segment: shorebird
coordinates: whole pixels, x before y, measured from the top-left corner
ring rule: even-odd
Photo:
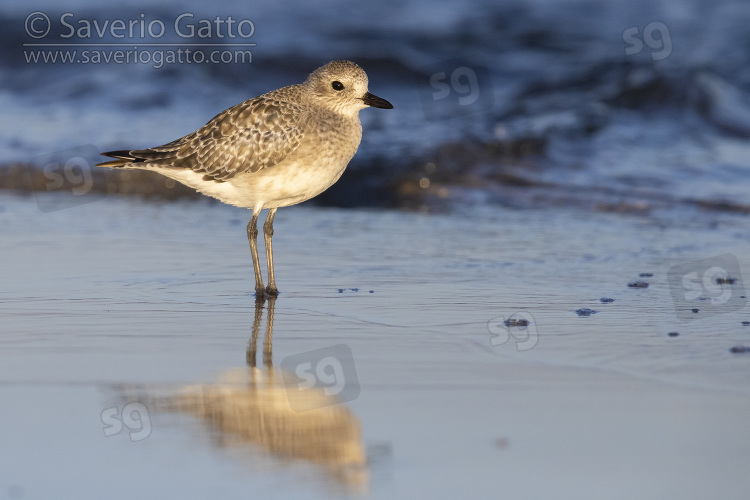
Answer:
[[[161,146],[146,149],[110,151],[102,154],[117,160],[97,164],[102,167],[131,168],[155,171],[225,203],[251,209],[253,214],[246,229],[254,267],[256,297],[276,296],[278,292],[274,272],[272,249],[273,223],[277,208],[298,204],[322,193],[339,179],[360,144],[362,133],[359,111],[367,107],[390,109],[394,108],[388,101],[369,93],[367,74],[353,62],[340,60],[330,62],[312,72],[303,83],[281,88],[236,105],[218,114],[199,130]],[[268,272],[268,286],[264,287],[257,247],[257,220],[262,209],[269,209],[263,226]]]

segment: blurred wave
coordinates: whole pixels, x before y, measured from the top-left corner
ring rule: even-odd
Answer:
[[[63,8],[48,0],[31,9],[20,2],[0,6],[0,68],[0,100],[5,118],[0,125],[0,165],[5,167],[0,187],[25,190],[39,189],[39,157],[78,146],[93,145],[100,150],[147,147],[167,142],[197,129],[220,110],[280,86],[300,82],[312,70],[331,59],[346,58],[358,62],[369,74],[371,91],[393,102],[394,111],[363,110],[364,139],[344,178],[316,201],[335,206],[393,206],[438,209],[469,203],[500,203],[520,207],[570,205],[603,210],[646,211],[655,208],[687,205],[749,213],[750,137],[750,3],[732,0],[717,5],[706,0],[645,2],[524,0],[507,2],[475,1],[457,8],[452,2],[392,1],[362,5],[339,1],[326,1],[326,8],[299,1],[288,4],[230,2],[214,8],[192,0],[178,6],[161,0],[133,6],[99,6],[83,0]],[[27,64],[32,39],[23,24],[33,9],[45,13],[52,21],[51,32],[42,39],[58,41],[67,29],[57,21],[67,11],[70,24],[83,20],[162,20],[167,27],[182,13],[190,12],[194,20],[232,17],[253,20],[252,63],[237,64],[115,64]],[[96,190],[171,196],[191,195],[161,179],[96,172]],[[230,39],[215,31],[210,37],[179,38],[170,32],[158,41],[178,44],[197,42],[226,43]],[[77,34],[64,40],[72,44],[91,41]],[[101,43],[124,42],[109,36],[94,40]],[[125,39],[128,49],[142,40]]]

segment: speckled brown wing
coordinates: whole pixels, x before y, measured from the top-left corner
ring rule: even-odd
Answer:
[[[304,137],[304,125],[308,116],[304,106],[277,99],[271,96],[261,96],[228,109],[217,115],[199,130],[182,138],[159,147],[130,151],[130,155],[138,162],[172,168],[189,169],[199,173],[204,173],[207,180],[226,181],[242,173],[255,172],[276,165],[298,148]]]

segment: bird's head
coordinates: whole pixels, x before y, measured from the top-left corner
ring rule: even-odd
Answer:
[[[365,72],[355,63],[344,60],[338,60],[330,62],[311,73],[303,85],[310,90],[316,102],[325,107],[341,114],[356,116],[360,110],[369,107],[374,107],[386,109],[393,109],[392,105],[386,100],[369,93],[368,88],[368,78]]]

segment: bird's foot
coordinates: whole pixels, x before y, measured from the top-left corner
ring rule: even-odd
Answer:
[[[276,287],[269,286],[265,288],[256,288],[255,293],[256,300],[264,300],[270,297],[277,297],[279,292]]]

